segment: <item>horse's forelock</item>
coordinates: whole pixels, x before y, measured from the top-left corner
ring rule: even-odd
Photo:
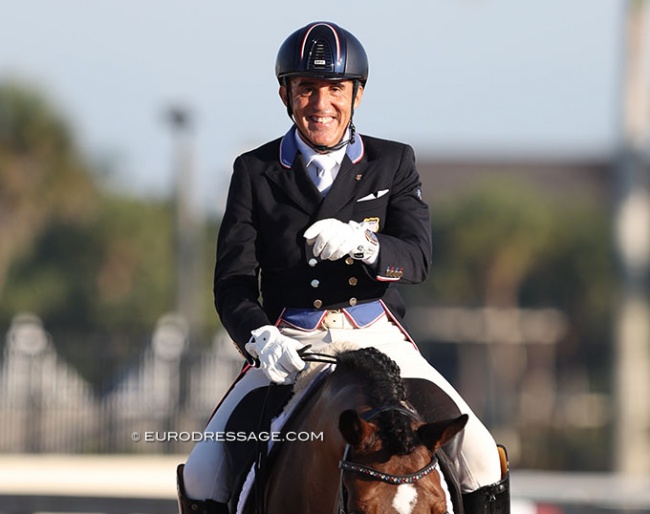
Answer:
[[[372,408],[391,406],[402,407],[407,397],[406,389],[401,378],[399,366],[388,356],[375,348],[361,348],[352,342],[335,342],[318,349],[317,352],[337,356],[338,360],[336,368],[342,371],[348,370],[360,374],[365,384],[365,393]],[[393,453],[402,454],[410,453],[417,445],[417,437],[411,426],[412,420],[409,416],[401,412],[388,410],[379,414],[376,419],[378,427],[378,434],[384,446]],[[299,374],[293,388],[294,394],[284,411],[292,411],[294,403],[300,400],[302,394],[320,373],[330,365],[317,362],[308,362],[306,369]]]
[[[354,351],[347,351],[338,355],[339,361],[337,368],[348,369],[352,371],[359,371],[366,384],[365,391],[372,408],[376,408],[389,406],[402,407],[407,398],[406,389],[401,378],[399,366],[385,354],[374,348],[366,348]],[[394,453],[403,454],[410,453],[417,445],[417,437],[412,427],[412,418],[402,412],[394,410],[388,410],[377,415],[378,434],[381,440],[388,450]]]

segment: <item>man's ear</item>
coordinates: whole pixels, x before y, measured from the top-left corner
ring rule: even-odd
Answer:
[[[284,105],[287,106],[288,100],[288,92],[286,86],[282,85],[279,88],[279,95]]]
[[[360,103],[363,96],[364,91],[364,87],[360,84],[358,88],[358,89],[354,105],[355,110],[356,110]]]

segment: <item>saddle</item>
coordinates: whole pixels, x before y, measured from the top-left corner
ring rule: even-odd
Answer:
[[[264,495],[265,479],[269,472],[273,457],[279,451],[282,443],[276,441],[270,454],[266,443],[255,438],[225,442],[225,448],[232,472],[232,482],[229,488],[234,492],[228,505],[231,514],[236,513],[239,499],[245,482],[252,467],[256,465],[255,485],[246,503],[250,507],[254,506]],[[255,434],[270,433],[272,420],[280,414],[293,395],[293,385],[271,385],[250,391],[233,411],[226,425],[226,431],[230,433]],[[427,380],[418,378],[406,378],[404,381],[407,391],[408,400],[426,422],[456,417],[461,414],[458,408],[451,398],[435,384]],[[458,457],[461,437],[456,437],[437,451],[441,469],[448,484],[455,514],[463,513],[462,500],[458,478]],[[292,418],[320,387],[316,386],[309,389],[284,425],[289,426]],[[248,513],[254,509],[245,509]]]
[[[257,434],[270,431],[271,422],[283,409],[293,394],[292,385],[272,385],[256,389],[248,393],[233,411],[226,425],[226,432],[234,434]],[[235,477],[245,474],[251,463],[255,461],[255,455],[261,441],[251,438],[234,441],[229,440],[224,444]]]
[[[426,422],[433,422],[437,420],[455,418],[462,415],[454,401],[437,385],[427,380],[418,378],[407,378],[403,380],[407,390],[407,397],[409,402]],[[455,514],[464,514],[462,495],[459,480],[460,472],[460,462],[459,455],[463,434],[462,432],[440,448],[436,453],[442,472],[448,487]]]

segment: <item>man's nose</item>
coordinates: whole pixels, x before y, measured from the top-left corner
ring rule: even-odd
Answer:
[[[318,107],[325,107],[329,102],[329,90],[326,88],[317,88],[312,95],[312,102],[313,106]]]

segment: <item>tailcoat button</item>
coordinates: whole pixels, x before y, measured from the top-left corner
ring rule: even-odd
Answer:
[[[352,257],[348,257],[345,259],[345,263],[348,265],[352,265],[354,263],[354,259]]]
[[[354,298],[350,298],[349,303],[351,306],[355,306],[357,303],[357,299],[353,297]]]
[[[356,286],[358,282],[358,279],[355,277],[351,277],[348,281],[349,285],[354,286]]]
[[[318,262],[317,259],[313,258],[311,258],[310,260],[309,258],[308,264],[310,267],[314,267],[316,266]]]
[[[311,287],[316,288],[320,287],[319,286],[319,280],[315,279],[311,281]]]
[[[318,309],[322,307],[323,302],[319,299],[318,299],[313,302],[313,306]]]

